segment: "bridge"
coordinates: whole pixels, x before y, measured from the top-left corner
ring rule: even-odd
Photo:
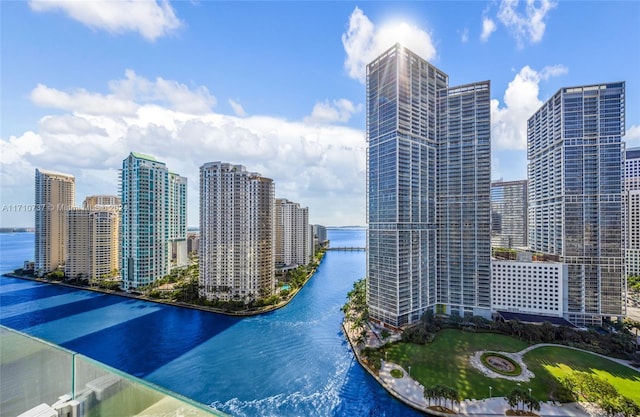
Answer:
[[[366,251],[366,247],[330,247],[326,249],[329,251]]]

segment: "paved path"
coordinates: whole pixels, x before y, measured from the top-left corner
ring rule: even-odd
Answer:
[[[392,395],[408,405],[432,415],[451,416],[451,415],[428,410],[428,404],[424,396],[424,387],[409,376],[409,372],[399,365],[382,360],[380,372],[376,375],[360,362],[363,367]],[[488,399],[476,400],[465,400],[456,406],[457,415],[470,417],[493,416],[504,416],[506,411],[509,407],[504,397],[493,397]],[[574,403],[556,405],[551,402],[541,403],[541,410],[535,413],[542,417],[596,417],[605,416],[590,408],[588,404]],[[365,329],[367,334],[365,344],[369,346],[379,346],[389,340],[381,341],[380,330],[374,326],[367,325]],[[352,329],[349,322],[345,320],[343,328],[359,362],[360,360],[360,348],[354,342],[357,337],[356,331]],[[535,348],[545,346],[551,346],[568,347],[563,345],[539,344],[527,348],[517,354],[521,355]],[[389,373],[394,369],[400,369],[404,375],[400,378],[395,378]],[[621,359],[616,361],[625,364]]]
[[[405,402],[419,409],[426,410],[428,403],[423,394],[424,388],[422,385],[408,376],[408,372],[398,365],[393,363],[382,361],[382,365],[378,376],[379,380],[385,388]],[[510,408],[503,397],[494,397],[489,399],[475,400],[465,400],[455,407],[458,415],[469,416],[490,416],[497,415],[504,416],[506,411]],[[579,404],[573,403],[557,406],[550,403],[541,403],[541,410],[535,413],[542,417],[590,417],[594,415],[586,410]],[[403,373],[403,378],[396,378],[390,375],[391,369],[400,369]]]

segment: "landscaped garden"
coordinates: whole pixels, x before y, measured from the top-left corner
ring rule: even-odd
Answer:
[[[536,376],[536,380],[548,381],[553,380],[558,381],[576,371],[589,373],[608,382],[616,388],[619,393],[640,405],[640,373],[629,368],[604,358],[588,353],[560,347],[541,347],[524,354],[524,361],[528,367]]]
[[[469,359],[475,352],[483,350],[517,352],[527,347],[527,343],[511,337],[490,333],[474,333],[451,329],[444,329],[439,332],[432,343],[424,345],[408,343],[400,343],[386,346],[388,361],[399,364],[405,369],[411,368],[411,377],[419,382],[424,386],[430,386],[441,384],[455,388],[462,398],[477,399],[489,397],[489,387],[492,387],[492,396],[505,396],[518,384],[512,381],[487,377],[470,365]],[[534,392],[543,391],[545,386],[536,387],[534,379],[533,384],[520,383],[524,386],[533,388]]]
[[[487,377],[470,365],[469,359],[476,351],[489,350],[495,352],[517,352],[527,347],[527,343],[512,337],[490,333],[474,333],[453,329],[444,329],[439,332],[432,343],[423,345],[404,343],[386,345],[386,349],[388,361],[399,364],[405,369],[411,368],[411,376],[424,386],[442,384],[455,388],[462,398],[473,399],[488,398],[490,393],[494,397],[506,397],[514,388],[531,389],[532,396],[542,401],[552,400],[551,395],[560,395],[561,388],[560,379],[574,370],[591,372],[611,383],[623,395],[640,404],[640,373],[611,361],[592,354],[561,347],[541,347],[528,352],[524,357],[525,364],[537,376],[528,382],[516,382],[505,379]]]
[[[513,415],[529,415],[539,409],[539,402],[552,400],[560,402],[586,401],[596,404],[611,415],[618,413],[625,416],[640,415],[640,372],[598,355],[570,348],[571,346],[611,356],[629,359],[632,364],[638,362],[632,335],[628,330],[629,323],[615,323],[616,328],[603,334],[593,329],[584,331],[563,326],[554,326],[548,322],[538,325],[522,323],[516,320],[509,322],[490,321],[479,317],[467,317],[436,315],[428,310],[419,322],[403,330],[400,341],[384,344],[389,338],[388,331],[380,331],[378,337],[384,345],[367,345],[367,331],[364,326],[368,319],[365,293],[366,283],[362,280],[355,283],[348,295],[349,300],[343,308],[345,320],[359,337],[352,339],[358,347],[364,365],[377,376],[383,361],[398,364],[425,388],[425,398],[429,400],[446,398],[454,403],[458,399],[481,399],[489,397],[505,397]],[[539,343],[565,344],[551,347],[542,346],[529,351],[521,358],[514,354]],[[457,395],[450,397],[431,393],[445,389]]]

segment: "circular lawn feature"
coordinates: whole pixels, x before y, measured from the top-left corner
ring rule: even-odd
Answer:
[[[520,365],[512,359],[504,355],[494,352],[486,352],[481,355],[481,360],[484,365],[491,370],[499,374],[507,376],[518,376],[522,373],[522,369]]]
[[[392,369],[390,372],[391,376],[395,378],[402,378],[404,375],[403,371],[399,369]]]

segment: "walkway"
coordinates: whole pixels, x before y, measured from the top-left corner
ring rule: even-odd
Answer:
[[[398,365],[393,363],[383,361],[378,377],[380,383],[398,399],[413,407],[429,413],[440,415],[447,415],[427,410],[428,403],[423,394],[424,387],[416,381],[408,376],[408,372]],[[489,399],[475,400],[465,400],[455,407],[458,415],[467,416],[488,416],[497,415],[504,416],[509,407],[504,397],[494,397]],[[535,413],[542,417],[551,416],[558,417],[593,417],[594,415],[577,403],[558,405],[551,403],[541,403],[541,410]],[[403,373],[403,378],[394,378],[390,373],[392,369],[400,369]]]
[[[424,396],[424,387],[409,376],[409,372],[399,365],[381,360],[381,370],[377,375],[361,361],[360,354],[361,348],[356,345],[355,341],[357,337],[356,331],[352,329],[349,322],[345,320],[343,324],[343,329],[359,363],[393,396],[407,405],[431,415],[446,417],[453,416],[428,409],[428,404]],[[509,407],[504,397],[492,397],[492,398],[477,400],[473,399],[465,400],[456,406],[457,415],[473,417],[486,416],[504,416]],[[576,403],[561,404],[557,405],[551,402],[542,402],[540,411],[536,411],[537,416],[546,417],[604,417],[604,414],[600,414],[588,404]],[[380,337],[380,330],[368,324],[366,328],[367,333],[366,346],[379,346],[384,343]],[[403,373],[402,378],[396,378],[390,375],[393,369],[400,369]],[[521,355],[537,347],[547,346],[546,344],[538,344],[527,348],[517,354]],[[553,346],[567,347],[567,346],[547,344]],[[395,338],[399,336],[395,334],[390,338]]]

